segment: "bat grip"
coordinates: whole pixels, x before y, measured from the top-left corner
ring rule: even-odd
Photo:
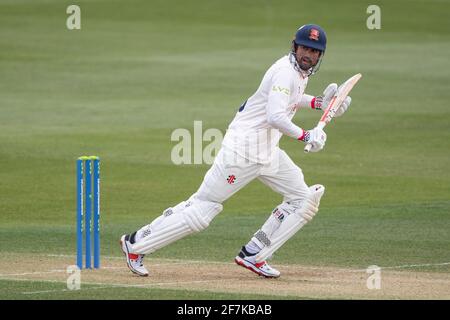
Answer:
[[[308,143],[304,148],[304,152],[307,153],[311,150],[312,146],[312,144]]]

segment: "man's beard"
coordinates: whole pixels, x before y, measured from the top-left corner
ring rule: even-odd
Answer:
[[[298,61],[298,63],[299,67],[303,70],[306,71],[310,70],[314,65],[313,64],[311,60],[311,59],[303,57]]]

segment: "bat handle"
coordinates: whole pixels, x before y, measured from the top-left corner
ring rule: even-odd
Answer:
[[[307,153],[311,150],[312,146],[309,142],[304,148],[304,152]]]
[[[308,143],[304,148],[304,152],[308,154],[312,147],[312,144]],[[322,120],[318,123],[317,127],[323,130],[326,124],[326,122]]]

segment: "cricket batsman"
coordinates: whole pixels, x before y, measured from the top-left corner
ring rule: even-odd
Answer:
[[[302,171],[278,145],[283,134],[306,144],[311,144],[311,152],[318,152],[324,148],[327,136],[321,128],[317,127],[307,131],[293,123],[292,119],[299,108],[308,108],[318,110],[325,109],[339,87],[334,83],[328,85],[321,96],[312,96],[304,93],[309,77],[317,72],[326,50],[326,34],[320,26],[308,23],[298,29],[292,42],[291,51],[272,65],[265,74],[256,92],[243,103],[229,126],[221,148],[198,190],[187,200],[167,209],[151,223],[130,234],[122,235],[120,243],[130,270],[140,276],[148,276],[149,272],[143,264],[143,257],[193,233],[201,231],[208,227],[213,218],[222,211],[224,201],[256,178],[283,197],[282,202],[277,205],[261,228],[256,231],[248,243],[242,247],[235,259],[237,264],[267,278],[277,278],[281,273],[267,263],[267,259],[307,223],[311,221],[317,212],[325,187],[319,184],[308,186],[305,182]],[[352,99],[348,96],[334,116],[341,116],[348,108]]]

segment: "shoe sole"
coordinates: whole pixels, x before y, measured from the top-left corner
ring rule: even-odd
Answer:
[[[124,241],[121,239],[125,237],[123,235],[120,240],[120,243],[121,249],[125,256],[127,261],[127,266],[131,272],[139,276],[144,277],[146,277],[150,274],[146,273],[145,274],[138,271],[131,267],[131,265],[128,256],[129,253],[128,248],[126,244],[124,246]]]
[[[236,257],[234,261],[235,261],[235,263],[255,273],[260,276],[267,278],[277,278],[281,275],[274,276],[276,275],[268,275],[264,273],[257,268],[252,264],[247,262],[241,258],[240,257]]]

